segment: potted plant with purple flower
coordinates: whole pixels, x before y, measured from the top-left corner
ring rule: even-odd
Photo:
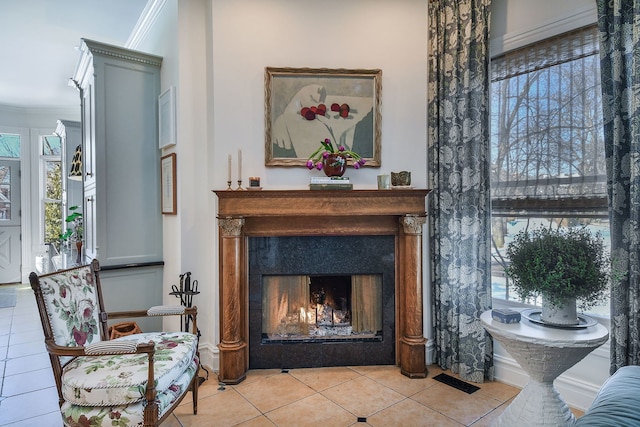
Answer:
[[[323,170],[327,176],[342,176],[346,169],[349,159],[352,159],[354,168],[358,169],[366,163],[366,160],[354,151],[348,150],[342,145],[336,147],[329,138],[321,142],[321,146],[310,156],[306,164],[309,169]]]

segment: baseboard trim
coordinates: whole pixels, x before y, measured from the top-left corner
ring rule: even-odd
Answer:
[[[199,347],[200,357],[200,361],[203,366],[211,373],[217,373],[219,370],[219,352],[218,347],[208,343],[203,344],[201,343]]]

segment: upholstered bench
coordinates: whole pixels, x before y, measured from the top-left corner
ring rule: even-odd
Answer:
[[[577,427],[640,427],[640,366],[627,366],[619,369],[616,373],[606,380],[596,396],[594,401],[584,415],[578,419],[575,425]]]

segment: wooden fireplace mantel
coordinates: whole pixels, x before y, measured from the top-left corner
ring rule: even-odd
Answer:
[[[326,235],[396,235],[396,359],[403,374],[413,378],[426,377],[425,348],[426,340],[423,335],[422,266],[422,227],[426,221],[426,197],[430,191],[426,189],[404,189],[399,190],[338,190],[328,191],[294,190],[260,191],[214,191],[218,198],[219,254],[220,327],[221,331],[219,381],[230,384],[236,384],[244,380],[249,366],[248,339],[248,290],[247,275],[248,236]]]

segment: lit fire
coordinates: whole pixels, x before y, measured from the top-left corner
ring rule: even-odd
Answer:
[[[327,304],[318,304],[306,309],[300,306],[298,320],[301,323],[320,325],[350,325],[350,316],[348,311],[336,310]]]

